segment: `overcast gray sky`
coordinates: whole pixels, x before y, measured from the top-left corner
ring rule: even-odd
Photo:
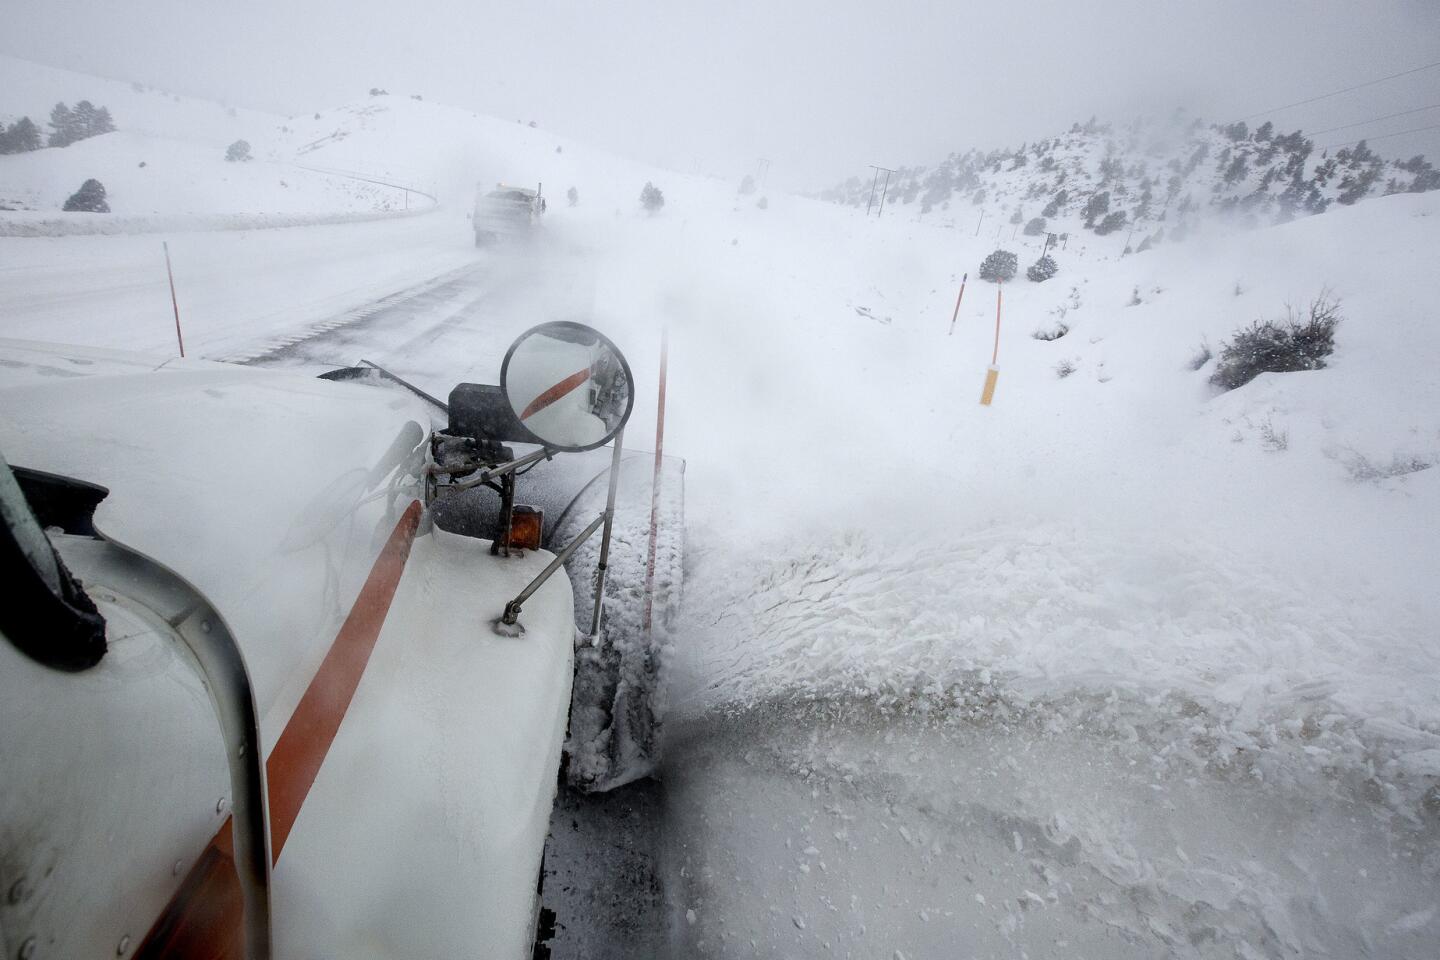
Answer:
[[[1374,0],[1350,3],[1267,0],[1039,0],[983,3],[829,0],[614,3],[341,0],[5,0],[0,51],[45,63],[289,114],[354,100],[376,85],[539,125],[626,155],[679,169],[739,176],[761,156],[771,158],[776,183],[807,190],[864,170],[865,163],[930,164],[956,148],[1005,146],[1055,133],[1092,114],[1118,120],[1183,104],[1209,118],[1228,120],[1440,59],[1440,4],[1432,0]],[[1278,127],[1316,130],[1440,102],[1439,67],[1274,116]],[[1322,136],[1319,144],[1440,123],[1439,108]],[[1382,153],[1440,153],[1440,130],[1376,142]]]

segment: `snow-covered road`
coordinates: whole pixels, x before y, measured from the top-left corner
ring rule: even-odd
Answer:
[[[331,320],[481,259],[467,244],[468,224],[462,219],[441,213],[374,222],[250,231],[191,232],[162,235],[0,238],[0,329],[6,337],[116,348],[173,356],[176,349],[175,324],[162,242],[168,242],[187,355],[219,359],[244,356]]]
[[[677,728],[670,752],[678,776],[666,778],[672,912],[683,943],[676,955],[823,957],[1422,957],[1432,955],[1434,832],[1399,826],[1319,772],[1275,783],[1255,769],[1176,769],[1158,753],[1159,743],[1123,743],[1083,728],[1067,729],[1039,716],[1007,716],[983,703],[983,689],[968,708],[924,717],[855,700],[766,706]]]

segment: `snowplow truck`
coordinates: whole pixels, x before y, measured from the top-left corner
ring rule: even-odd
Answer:
[[[490,246],[500,240],[512,240],[527,237],[537,227],[546,208],[546,202],[541,193],[541,184],[535,189],[497,184],[494,189],[486,190],[482,184],[478,189],[472,218],[476,247]]]

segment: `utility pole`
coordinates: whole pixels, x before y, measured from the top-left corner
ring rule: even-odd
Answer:
[[[983,207],[980,212],[980,216],[978,221],[976,230],[975,235],[978,238],[983,221],[985,213]]]
[[[882,214],[890,177],[895,171],[875,164],[868,165],[876,171],[874,179],[872,180],[871,203],[867,205],[867,218],[874,201],[875,188],[879,181],[879,176],[882,172],[886,175],[882,189],[878,209],[876,213],[877,218]]]

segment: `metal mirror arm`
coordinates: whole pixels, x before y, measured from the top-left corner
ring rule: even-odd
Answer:
[[[539,461],[553,459],[554,452],[545,446],[530,453],[507,462],[478,470],[469,476],[454,481],[451,485],[459,490],[483,484],[509,474],[520,468]],[[433,464],[427,470],[431,473],[453,473],[459,471]],[[468,464],[459,469],[471,470],[473,466]]]
[[[496,632],[508,636],[521,636],[524,631],[518,620],[524,603],[544,584],[597,529],[604,527],[599,560],[591,636],[595,635],[601,621],[605,580],[618,486],[619,465],[623,448],[623,428],[616,434],[612,456],[610,483],[605,510],[559,552],[548,566],[511,600],[506,605],[502,614],[494,623]]]

